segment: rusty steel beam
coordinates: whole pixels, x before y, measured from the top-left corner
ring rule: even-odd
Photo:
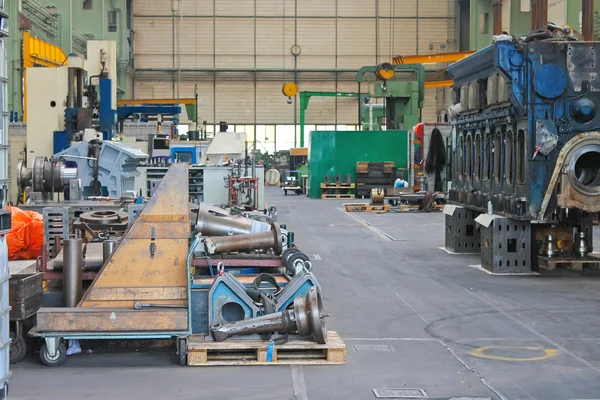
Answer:
[[[546,28],[548,24],[548,0],[531,0],[531,12],[532,30],[542,28]]]
[[[582,32],[585,41],[593,41],[594,31],[594,22],[593,18],[594,12],[594,4],[593,0],[582,0]]]
[[[502,0],[494,0],[493,3],[493,33],[494,35],[498,35],[502,34]]]

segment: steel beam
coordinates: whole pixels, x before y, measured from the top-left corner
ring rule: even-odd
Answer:
[[[585,41],[594,41],[594,4],[593,0],[582,0],[582,32]]]

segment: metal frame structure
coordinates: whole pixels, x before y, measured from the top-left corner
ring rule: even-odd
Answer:
[[[8,87],[6,48],[8,34],[8,15],[5,11],[5,0],[0,0],[0,311],[1,315],[0,322],[0,336],[1,340],[0,347],[0,398],[5,399],[8,393],[8,381],[11,375],[9,368],[9,363],[11,340],[9,334],[9,317],[10,307],[8,301],[10,271],[8,265],[8,251],[5,234],[11,231],[11,214],[7,209],[9,180],[8,171],[9,146],[8,135],[8,98],[7,85]]]

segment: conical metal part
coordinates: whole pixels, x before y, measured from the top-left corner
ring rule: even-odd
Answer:
[[[590,252],[590,248],[588,244],[587,235],[585,232],[580,231],[576,236],[576,239],[574,240],[573,247],[573,252],[578,256],[583,257],[589,253]]]
[[[560,251],[557,245],[556,238],[552,235],[548,235],[545,239],[544,243],[542,247],[542,255],[548,257],[554,257],[558,255]]]

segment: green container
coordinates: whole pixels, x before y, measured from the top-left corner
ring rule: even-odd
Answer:
[[[328,173],[332,181],[337,173],[343,178],[347,173],[351,176],[352,182],[356,183],[356,162],[395,162],[397,168],[408,168],[408,131],[312,131],[310,135],[309,148],[309,185],[311,198],[320,198],[320,185]]]

